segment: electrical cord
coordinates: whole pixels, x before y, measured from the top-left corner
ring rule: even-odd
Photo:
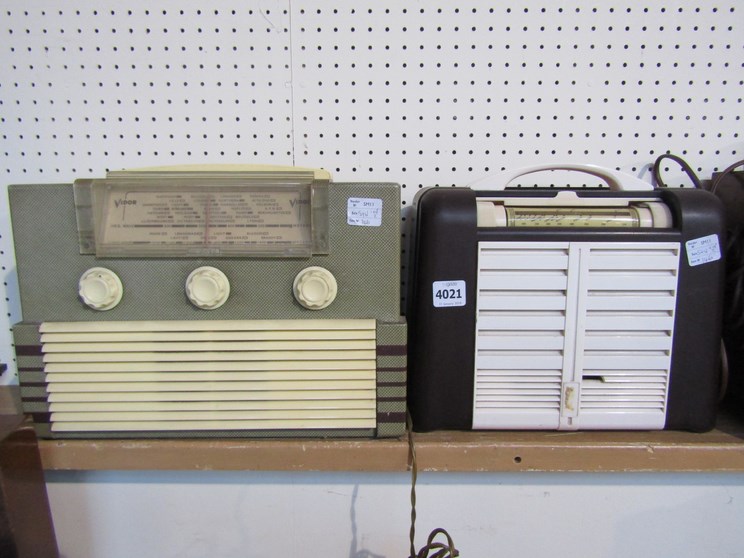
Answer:
[[[744,352],[744,206],[741,202],[742,198],[734,196],[731,192],[719,191],[724,179],[728,176],[737,168],[744,165],[744,160],[739,160],[714,176],[708,189],[726,203],[727,219],[726,228],[727,236],[725,249],[726,259],[726,266],[724,323],[724,336],[727,340],[727,347],[731,354],[738,354]]]
[[[727,235],[725,251],[727,260],[726,293],[727,300],[724,323],[729,331],[744,331],[744,215],[727,215]],[[708,190],[722,198],[718,190],[725,178],[731,174],[737,167],[744,166],[744,160],[740,160],[731,165],[713,177]],[[740,208],[727,206],[727,210],[744,212],[744,205]]]
[[[410,539],[410,554],[408,558],[440,558],[455,557],[459,556],[459,552],[456,548],[452,539],[445,529],[439,528],[434,529],[430,534],[427,540],[427,544],[416,553],[415,546],[416,499],[417,466],[415,444],[414,445],[412,422],[410,412],[406,411],[406,419],[411,466],[411,516]],[[441,534],[446,538],[446,542],[435,542],[435,538]]]
[[[672,160],[679,164],[682,169],[687,175],[689,177],[695,188],[701,188],[702,186],[700,180],[694,171],[686,161],[677,155],[667,153],[659,156],[655,161],[652,168],[653,177],[658,187],[668,187],[661,176],[661,171],[660,166],[663,160],[668,159]]]
[[[720,173],[715,176],[711,184],[710,189],[711,193],[716,193],[716,191],[723,179],[737,168],[744,165],[744,160],[739,160],[725,169]]]

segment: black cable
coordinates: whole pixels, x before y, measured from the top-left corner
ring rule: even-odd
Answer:
[[[411,466],[411,477],[412,481],[411,492],[411,517],[410,540],[410,553],[408,558],[440,558],[455,557],[459,556],[459,552],[455,547],[453,540],[446,530],[439,528],[433,530],[428,537],[426,545],[416,552],[415,547],[416,496],[417,466],[415,446],[413,436],[412,420],[409,412],[407,411],[406,418]],[[446,538],[446,543],[440,542],[435,542],[434,539],[441,534]]]
[[[715,193],[722,180],[736,168],[740,166],[744,166],[744,160],[739,160],[728,167],[723,171],[715,176],[711,184],[710,191]]]
[[[744,235],[741,225],[735,230],[729,231],[726,248],[726,254],[727,262],[726,293],[729,298],[726,305],[727,323],[728,328],[733,329],[740,330],[744,329]]]
[[[687,175],[689,177],[695,188],[701,188],[701,182],[697,175],[686,161],[677,155],[667,153],[659,156],[655,161],[652,168],[653,176],[656,183],[657,187],[667,187],[661,176],[660,166],[662,161],[669,158],[679,164],[682,169]]]
[[[725,168],[722,172],[714,174],[711,181],[707,182],[708,190],[716,195],[725,204],[726,218],[726,236],[724,249],[726,266],[723,318],[722,363],[722,375],[721,396],[725,396],[730,384],[735,378],[731,377],[731,365],[740,367],[741,356],[744,351],[744,230],[742,197],[733,190],[720,188],[724,180],[728,176],[738,167],[744,165],[744,160],[740,160]],[[740,187],[739,181],[733,180],[733,188]]]
[[[416,499],[416,492],[415,490],[417,478],[417,467],[415,447],[413,439],[412,419],[407,409],[406,419],[411,467],[411,525],[409,534],[410,540],[410,553],[409,558],[416,557],[415,544]]]
[[[725,329],[729,332],[739,332],[744,331],[744,225],[741,214],[734,217],[729,217],[727,224],[727,236],[725,249],[727,270],[726,277],[726,304],[724,322]],[[714,176],[710,186],[710,191],[715,194],[725,178],[740,166],[744,166],[744,160],[739,160]]]

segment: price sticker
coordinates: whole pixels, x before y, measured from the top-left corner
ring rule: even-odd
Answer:
[[[449,307],[458,307],[465,306],[466,302],[466,285],[465,281],[459,280],[451,281],[437,281],[433,282],[433,305],[438,308]]]

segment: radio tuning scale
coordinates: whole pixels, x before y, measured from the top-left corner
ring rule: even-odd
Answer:
[[[199,256],[222,257],[307,257],[314,253],[326,253],[328,249],[327,220],[327,178],[318,172],[296,170],[283,172],[254,170],[222,173],[166,169],[108,173],[106,180],[80,180],[75,183],[75,199],[80,237],[81,253],[94,253],[100,257],[188,257]]]

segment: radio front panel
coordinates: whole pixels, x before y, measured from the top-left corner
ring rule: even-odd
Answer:
[[[293,293],[293,281],[305,268],[320,267],[331,272],[337,283],[337,296],[333,303],[321,311],[323,318],[369,318],[396,322],[400,317],[400,198],[397,184],[331,184],[328,200],[329,253],[305,257],[123,257],[98,257],[94,254],[81,254],[72,184],[9,186],[9,195],[23,317],[25,321],[174,320],[304,319],[320,317],[298,303]],[[94,310],[81,303],[78,296],[79,280],[91,268],[107,268],[120,279],[124,294],[116,307],[104,312]],[[205,267],[219,270],[229,282],[229,299],[219,307],[206,312],[192,304],[185,293],[185,284],[191,273]],[[382,208],[378,225],[348,224],[349,216],[357,213],[351,204],[360,199],[372,200]]]

